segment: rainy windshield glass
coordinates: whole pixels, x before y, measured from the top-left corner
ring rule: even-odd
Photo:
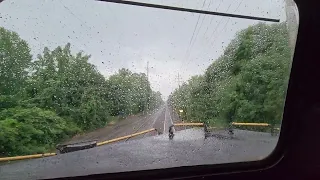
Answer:
[[[88,0],[30,0],[26,1],[8,0],[0,3],[0,171],[4,179],[46,178],[174,167],[204,164],[215,164],[263,159],[272,152],[277,142],[280,129],[298,21],[298,14],[295,4],[289,0],[181,0],[167,1],[155,0],[135,2],[163,5],[156,7],[146,7],[138,3],[134,5]],[[167,7],[178,7],[173,10]],[[198,10],[207,11],[203,14]]]

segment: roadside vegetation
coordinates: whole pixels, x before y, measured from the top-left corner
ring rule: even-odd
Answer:
[[[268,123],[273,126],[281,123],[282,115],[290,69],[291,60],[288,39],[287,27],[285,23],[268,25],[261,23],[240,31],[225,49],[224,53],[207,68],[204,74],[191,77],[187,82],[173,92],[169,98],[170,102],[176,111],[182,109],[181,118],[186,121],[197,122],[205,122],[212,126],[226,126],[231,122],[243,122]],[[267,130],[262,128],[258,130]]]
[[[129,115],[152,110],[158,107],[163,103],[160,92],[153,92],[147,77],[144,73],[134,73],[127,69],[121,69],[115,74],[111,76],[107,79],[99,72],[95,66],[89,63],[90,55],[80,52],[73,54],[69,43],[64,46],[59,46],[52,50],[46,47],[37,57],[33,57],[30,52],[30,48],[26,41],[20,38],[18,34],[0,27],[0,156],[11,156],[38,153],[42,153],[52,149],[56,144],[78,133],[96,129],[112,123],[120,117],[125,117]]]
[[[31,55],[30,48],[26,41],[20,38],[18,34],[0,27],[0,156],[13,156],[47,152],[53,148],[56,144],[78,133],[89,131],[111,124],[123,117],[155,109],[163,103],[160,92],[153,92],[145,73],[134,73],[127,69],[121,69],[106,79],[95,66],[89,63],[90,56],[83,52],[71,53],[71,44],[59,46],[52,50],[46,47],[36,58]],[[285,23],[268,25],[261,23],[240,31],[225,49],[224,53],[209,66],[203,75],[193,76],[169,96],[169,104],[178,112],[182,109],[181,118],[186,121],[195,122],[205,122],[213,126],[225,126],[232,122],[244,122],[269,123],[273,125],[280,124],[282,115],[291,62],[287,31]]]

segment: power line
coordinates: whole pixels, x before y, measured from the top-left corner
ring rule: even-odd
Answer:
[[[194,29],[192,36],[187,49],[185,57],[186,61],[188,61],[188,60],[192,46],[193,45],[192,41],[198,25],[200,17],[200,15],[199,13],[195,28]],[[202,7],[203,8],[205,4],[206,0],[204,0]],[[180,68],[181,70],[182,65]]]
[[[228,19],[223,28],[222,29],[222,33],[224,31],[228,24],[230,20],[230,18],[228,18]],[[241,0],[238,5],[236,9],[233,11],[236,12],[237,11],[241,4],[242,4],[243,0]],[[215,43],[213,42],[211,45],[212,45]],[[215,39],[214,37],[213,39]],[[215,37],[216,37],[216,36],[215,35]]]
[[[92,29],[90,27],[85,24],[87,23],[85,23],[78,17],[66,6],[60,1],[62,0],[59,1],[62,6],[72,15],[78,20],[80,21],[81,25],[87,26],[85,27],[88,28],[90,30]],[[83,44],[87,49],[89,48],[85,45],[87,44]]]
[[[215,28],[215,29],[211,35],[209,39],[212,39],[212,37],[215,33],[217,30],[223,19],[223,17],[222,17],[219,22]],[[228,11],[231,6],[231,4],[230,4],[227,9],[226,12]]]
[[[218,29],[218,28],[221,23],[223,19],[222,17],[221,19],[217,25],[210,38],[211,40],[212,38],[212,37]],[[235,12],[237,11],[241,4],[242,4],[243,0],[241,0],[238,5],[234,11]],[[230,20],[230,19],[229,17],[225,24],[222,31],[225,29]],[[226,12],[230,9],[231,5],[232,4],[230,4],[227,9]],[[222,1],[220,1],[220,3],[217,8],[221,6],[220,5]],[[210,45],[213,45],[214,41],[213,43]],[[193,43],[192,46],[190,47],[193,47]],[[213,36],[216,37],[216,36],[217,35]],[[188,60],[188,62],[187,65],[189,62]]]
[[[206,16],[205,14],[200,25],[197,32],[194,40],[192,44],[191,43],[191,48],[190,48],[191,50],[196,40],[202,26],[204,20]],[[205,0],[202,7],[203,9],[206,1],[207,0]],[[200,13],[199,16],[200,18]]]
[[[59,3],[73,16],[79,21],[80,21],[82,27],[83,26],[84,26],[91,31],[93,29],[89,26],[76,15],[69,9],[71,8],[69,8],[59,0]],[[114,19],[117,20],[117,19],[113,14],[115,13],[110,13],[112,14]],[[109,6],[106,7],[111,11],[113,10],[109,8]],[[84,46],[88,49],[87,45],[85,43]]]
[[[194,29],[192,37],[190,41],[189,46],[191,45],[193,38],[197,28],[199,22],[200,16],[200,15],[199,13],[198,17],[195,28]],[[202,7],[203,8],[205,4],[206,0],[204,0]]]
[[[234,12],[236,12],[240,6],[242,4],[243,0],[241,0]]]
[[[91,30],[91,28],[90,27],[85,24],[87,23],[85,23],[79,18],[66,6],[60,1],[62,0],[59,1],[62,6],[71,14],[77,19],[81,22],[81,24],[85,25],[85,26]]]
[[[210,25],[212,24],[212,20],[216,18],[215,17],[216,16],[211,17],[209,25],[208,25],[206,30],[204,34],[204,36],[205,36],[207,32]],[[221,2],[224,0],[221,0],[216,9],[216,12],[218,10],[221,4]]]
[[[197,28],[200,17],[200,13],[198,16],[198,17],[194,30],[191,38],[189,44],[189,46],[190,48],[194,35]],[[188,49],[189,49],[189,48],[188,47]]]
[[[214,32],[216,31],[219,25],[222,21],[223,18],[222,17],[218,25],[216,26],[216,28]],[[189,64],[190,61],[189,61],[189,56],[188,55],[187,62],[185,66],[187,66]],[[227,8],[226,13],[229,9],[231,7],[231,4],[229,5],[228,8]],[[192,48],[194,43],[191,45],[190,51],[191,51],[191,49]],[[214,33],[211,35],[210,40],[212,36]],[[190,52],[189,55],[190,55]],[[195,41],[194,41],[195,42]]]
[[[244,19],[256,20],[265,21],[276,22],[280,22],[280,20],[278,19],[267,18],[261,17],[242,15],[234,14],[218,12],[208,11],[195,9],[185,8],[170,6],[155,4],[139,2],[134,1],[118,0],[97,0],[99,1],[112,3],[128,5],[153,8],[168,10],[184,12],[197,13],[199,14],[197,21],[191,40],[190,40],[186,55],[187,55],[190,50],[189,51],[189,47],[193,44],[191,44],[197,27],[199,22],[200,14],[216,15],[219,16],[230,17]],[[218,27],[221,23],[223,18],[221,18],[220,22],[219,22],[210,38],[214,35]],[[231,5],[232,4],[230,4],[227,10],[228,11]]]

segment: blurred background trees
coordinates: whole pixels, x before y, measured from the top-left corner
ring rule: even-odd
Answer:
[[[112,75],[109,79],[105,79],[95,66],[89,63],[90,56],[80,52],[73,54],[71,52],[71,44],[69,43],[63,47],[59,46],[53,50],[47,48],[33,60],[30,53],[30,49],[26,41],[22,40],[17,33],[0,28],[0,141],[0,156],[7,156],[20,155],[45,152],[52,149],[59,142],[82,131],[92,130],[104,126],[112,119],[111,116],[126,116],[137,113],[150,111],[158,107],[163,103],[160,93],[152,91],[148,79],[144,73],[133,73],[127,69],[120,69],[118,73]]]

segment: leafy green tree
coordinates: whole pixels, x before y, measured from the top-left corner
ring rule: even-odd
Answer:
[[[95,66],[89,63],[90,56],[80,52],[72,54],[70,42],[63,47],[59,46],[53,50],[46,47],[43,52],[37,56],[35,60],[31,62],[32,57],[27,43],[19,37],[16,33],[0,28],[0,64],[1,62],[0,72],[0,156],[8,156],[21,155],[46,152],[53,149],[56,144],[71,136],[82,131],[92,130],[104,126],[110,119],[110,115],[114,116],[136,114],[142,112],[146,112],[157,108],[163,103],[160,92],[156,92],[152,91],[149,80],[144,73],[134,73],[127,69],[121,69],[107,80],[102,75]]]
[[[60,116],[68,116],[82,128],[85,129],[91,129],[103,126],[108,120],[109,114],[108,103],[106,97],[106,86],[104,78],[92,64],[88,63],[90,56],[84,55],[81,51],[75,55],[71,54],[70,44],[65,45],[62,49],[59,45],[55,50],[51,51],[47,48],[44,49],[43,55],[39,55],[33,66],[34,72],[29,82],[28,91],[29,99],[27,104],[55,111]]]
[[[153,92],[151,89],[150,84],[147,77],[144,73],[133,73],[127,69],[120,69],[117,74],[112,75],[107,81],[107,86],[109,87],[108,96],[111,103],[111,115],[122,115],[126,116],[127,115],[134,114],[151,110],[159,106],[162,102],[161,96],[160,92]]]
[[[30,53],[30,49],[26,41],[21,39],[17,33],[10,31],[0,27],[0,95],[14,95],[18,93],[24,87],[25,83],[28,73],[28,69],[32,59],[32,57]]]
[[[220,124],[227,124],[231,122],[262,122],[269,123],[273,125],[280,124],[289,74],[290,62],[290,50],[288,44],[288,35],[285,23],[279,24],[267,25],[261,23],[243,30],[239,32],[226,48],[223,55],[211,64],[206,71],[203,78],[193,77],[186,84],[175,90],[172,96],[175,108],[185,108],[185,120],[206,121],[213,125]],[[198,83],[194,82],[198,78]]]

